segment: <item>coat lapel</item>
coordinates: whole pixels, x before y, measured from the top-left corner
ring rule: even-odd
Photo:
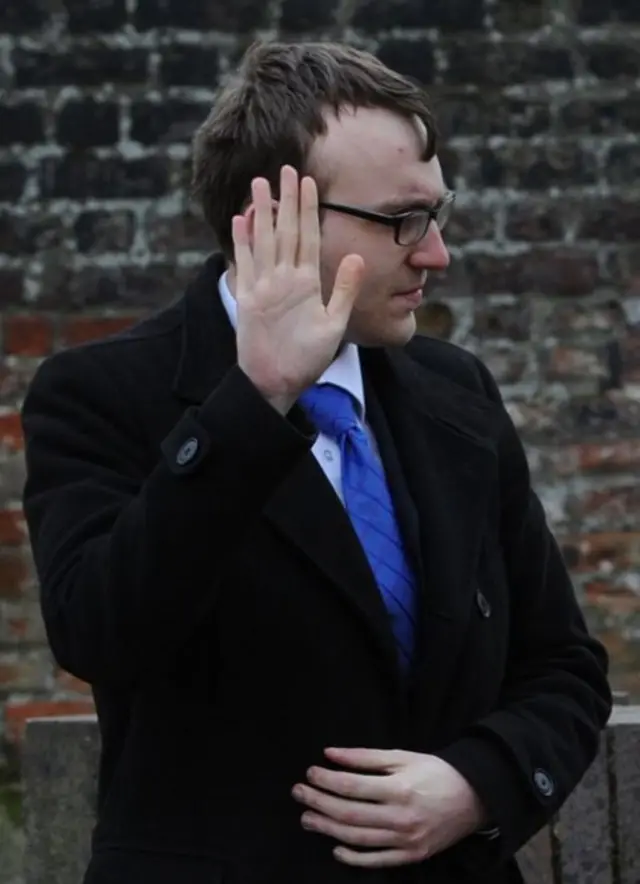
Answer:
[[[310,453],[289,476],[272,497],[265,509],[265,515],[282,535],[302,551],[329,581],[329,585],[339,592],[352,614],[359,618],[369,635],[387,679],[398,680],[397,653],[385,606],[367,560],[344,508],[322,471],[314,456]]]
[[[420,607],[422,614],[419,626],[417,658],[412,681],[413,690],[424,714],[435,716],[447,690],[465,634],[465,626],[476,591],[475,577],[485,524],[487,504],[496,475],[495,427],[496,409],[490,402],[430,371],[401,351],[367,351],[363,353],[363,366],[379,397],[417,514],[420,555]]]

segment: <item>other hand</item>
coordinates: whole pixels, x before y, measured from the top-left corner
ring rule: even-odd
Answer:
[[[443,850],[476,831],[486,822],[484,809],[478,797],[467,781],[449,764],[435,756],[398,750],[344,749],[326,749],[326,755],[331,761],[347,768],[366,770],[368,774],[314,767],[308,771],[308,782],[294,786],[293,796],[307,807],[302,817],[302,824],[307,829],[330,836],[341,844],[333,850],[337,859],[349,865],[374,868],[416,863]]]

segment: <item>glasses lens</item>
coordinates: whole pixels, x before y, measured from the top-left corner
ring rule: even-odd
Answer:
[[[413,245],[420,241],[426,234],[430,219],[429,213],[425,211],[417,211],[409,214],[404,218],[400,226],[398,239],[401,245]]]

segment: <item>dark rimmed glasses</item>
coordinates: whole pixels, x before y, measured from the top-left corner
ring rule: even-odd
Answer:
[[[405,212],[394,214],[388,214],[371,211],[348,205],[321,201],[319,207],[388,226],[393,228],[395,241],[398,245],[405,246],[415,245],[425,237],[432,221],[436,222],[440,230],[444,229],[450,218],[455,200],[455,192],[447,191],[441,199],[433,206],[413,209]]]

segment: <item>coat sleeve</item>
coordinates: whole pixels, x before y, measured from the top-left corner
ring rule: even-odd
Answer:
[[[487,871],[511,857],[554,815],[580,781],[598,752],[601,732],[610,716],[612,700],[607,678],[608,662],[604,647],[589,634],[560,551],[548,527],[542,505],[532,489],[525,451],[487,367],[477,362],[485,393],[500,406],[502,425],[499,447],[502,542],[511,595],[511,635],[508,668],[498,708],[468,729],[461,738],[437,754],[458,770],[476,790],[488,811],[492,823],[499,827],[500,837],[492,839],[473,836],[451,850],[463,864]]]
[[[41,607],[50,645],[60,667],[93,684],[131,684],[172,665],[183,646],[214,611],[217,594],[232,583],[231,572],[248,530],[277,486],[311,448],[314,439],[273,410],[236,365],[200,407],[187,409],[157,450],[150,453],[127,392],[115,385],[113,374],[91,348],[60,352],[41,365],[30,387],[22,409],[27,468],[24,509],[40,586]]]

